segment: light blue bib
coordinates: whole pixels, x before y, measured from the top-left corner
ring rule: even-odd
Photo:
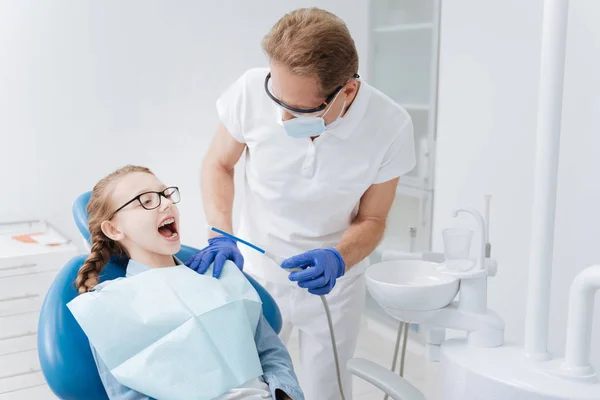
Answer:
[[[263,374],[255,343],[254,336],[261,313],[261,302],[257,293],[241,272],[232,262],[227,261],[219,280],[213,278],[211,269],[203,276],[183,266],[152,269],[128,278],[113,281],[97,292],[91,292],[78,296],[67,305],[99,355],[116,379],[123,385],[157,399],[213,399],[246,382]]]

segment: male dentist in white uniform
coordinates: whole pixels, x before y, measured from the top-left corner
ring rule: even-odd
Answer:
[[[230,259],[261,282],[279,304],[284,323],[280,338],[286,343],[293,326],[299,330],[300,365],[299,378],[307,400],[340,400],[326,314],[318,295],[326,295],[331,309],[342,371],[346,400],[352,397],[351,378],[345,367],[355,350],[366,293],[364,275],[367,257],[382,239],[399,178],[415,166],[413,127],[409,114],[381,92],[358,79],[358,54],[354,42],[344,22],[328,11],[312,8],[293,11],[279,20],[263,40],[262,46],[270,61],[270,68],[250,69],[230,86],[216,102],[221,123],[203,163],[202,178],[203,202],[208,224],[232,233],[232,209],[234,198],[234,167],[245,152],[245,196],[238,235],[287,260],[280,267],[258,252],[244,247],[223,236],[212,236],[207,246],[188,264],[203,274],[214,260],[217,277],[225,260]],[[299,272],[285,271],[297,267],[304,268]]]

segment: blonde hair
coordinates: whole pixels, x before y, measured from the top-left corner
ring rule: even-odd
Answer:
[[[127,256],[126,250],[118,243],[110,239],[102,232],[101,224],[112,217],[114,211],[114,207],[110,200],[110,194],[113,187],[117,180],[130,173],[139,172],[153,174],[148,168],[139,166],[128,165],[113,172],[99,181],[94,187],[89,201],[87,206],[88,218],[88,227],[90,234],[91,249],[90,254],[78,272],[75,284],[79,294],[85,293],[93,288],[98,282],[99,275],[104,267],[110,260],[110,256]]]
[[[339,86],[344,84],[358,72],[359,59],[355,44],[345,23],[339,18],[330,12],[317,8],[304,8],[290,12],[280,19],[262,41],[262,47],[272,62],[286,66],[297,76],[317,77],[319,82],[320,94],[325,97],[330,94]]]

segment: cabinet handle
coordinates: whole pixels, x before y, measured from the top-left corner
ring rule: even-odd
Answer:
[[[27,272],[17,273],[7,276],[0,277],[0,279],[5,279],[19,277],[34,275],[45,274],[55,271],[57,271],[53,269],[47,269],[49,270],[37,271]]]
[[[29,299],[38,298],[39,296],[39,294],[26,294],[24,295],[16,296],[5,298],[0,298],[0,302],[5,302],[12,301]]]
[[[0,336],[0,340],[3,340],[20,338],[28,336],[32,336],[37,334],[37,330],[31,330],[24,333],[14,335]]]
[[[38,265],[34,263],[32,264],[24,264],[12,266],[4,267],[0,267],[0,271],[9,270],[13,270],[27,268],[34,267]]]
[[[20,372],[6,375],[0,376],[0,379],[12,378],[30,374],[34,373],[41,372],[41,369],[37,368],[30,368],[30,369],[24,372]],[[35,350],[36,349],[31,349],[29,350],[24,350],[23,352]],[[0,392],[0,394],[3,393],[9,393],[7,392]],[[27,388],[23,388],[21,389],[26,389],[30,387],[25,387]]]

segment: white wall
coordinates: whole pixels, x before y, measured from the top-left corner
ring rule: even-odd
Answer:
[[[434,248],[443,249],[440,230],[453,224],[474,226],[470,220],[453,221],[451,211],[458,206],[473,206],[483,210],[483,194],[493,193],[491,232],[493,255],[499,262],[499,274],[489,281],[489,306],[501,314],[507,325],[507,339],[522,342],[528,273],[537,97],[539,74],[542,0],[482,2],[475,0],[443,1],[441,45],[437,156],[434,216]],[[597,73],[600,68],[600,3],[593,0],[571,1],[565,84],[554,258],[549,346],[555,354],[563,354],[569,285],[577,273],[587,266],[600,262],[600,187],[598,176],[600,169],[600,119],[600,80]],[[600,305],[597,299],[593,337],[600,338]],[[592,351],[593,363],[600,368],[600,343],[596,339]]]
[[[179,185],[183,191],[184,243],[201,246],[205,237],[198,180],[201,159],[217,124],[214,101],[221,91],[246,68],[266,63],[258,43],[267,30],[285,11],[316,3],[303,0],[282,2],[277,0],[200,2],[190,0],[107,2],[64,0],[38,2],[13,0],[0,2],[0,188],[0,222],[30,218],[47,218],[72,238],[78,238],[69,210],[75,197],[112,169],[131,162],[151,166],[166,183]],[[483,193],[493,193],[492,228],[493,253],[500,263],[499,275],[490,280],[490,306],[506,318],[508,339],[522,340],[527,281],[540,38],[542,0],[482,2],[475,0],[443,1],[434,240],[434,248],[441,249],[440,229],[453,223],[450,213],[456,206],[481,206]],[[600,2],[581,0],[571,3],[557,220],[550,343],[551,350],[563,352],[568,286],[577,272],[600,259],[600,211],[595,206],[600,193],[596,171],[600,171],[600,121],[593,116],[599,115],[600,25]],[[367,1],[354,2],[351,8],[345,0],[321,0],[315,4],[339,14],[349,24],[364,62],[367,52]],[[600,343],[593,344],[593,359],[600,368]],[[597,307],[594,337],[600,336],[600,313]],[[366,74],[366,61],[360,68]]]
[[[180,0],[108,2],[68,0],[45,2],[10,0],[0,2],[0,180],[0,222],[45,217],[72,238],[79,238],[71,217],[71,204],[79,194],[90,189],[97,180],[119,166],[134,163],[151,167],[165,183],[179,185],[182,191],[183,237],[186,244],[202,246],[206,235],[199,188],[199,172],[202,158],[218,122],[214,104],[218,95],[246,69],[267,64],[260,46],[262,37],[283,13],[299,7],[318,6],[336,13],[346,21],[354,36],[360,54],[367,54],[367,1],[356,2],[350,8],[344,0],[245,1],[241,0],[203,1]]]

